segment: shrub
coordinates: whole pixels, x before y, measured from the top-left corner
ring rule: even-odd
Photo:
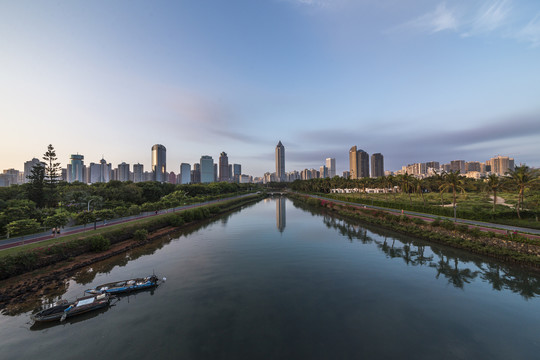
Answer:
[[[433,227],[437,227],[441,226],[441,220],[438,216],[434,221],[431,222],[431,226]]]
[[[109,239],[107,239],[102,235],[96,235],[88,238],[87,241],[89,242],[91,250],[95,252],[105,251],[105,250],[109,249],[110,245],[110,243]]]
[[[148,236],[148,231],[145,229],[139,229],[134,232],[133,237],[136,240],[141,242],[146,240]]]
[[[446,219],[442,221],[440,226],[447,230],[453,230],[457,227],[456,226],[452,221]]]
[[[475,238],[477,238],[481,236],[482,234],[481,230],[478,229],[478,228],[474,228],[469,230],[470,235],[474,237]],[[492,234],[490,231],[488,234],[490,233]]]
[[[415,224],[419,225],[423,225],[426,224],[426,221],[422,220],[424,219],[418,218],[413,218],[412,220]]]
[[[183,216],[180,214],[173,214],[175,215],[170,218],[169,222],[171,226],[179,227],[183,225],[184,225],[185,222]]]

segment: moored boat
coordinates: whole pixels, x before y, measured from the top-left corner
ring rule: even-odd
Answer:
[[[92,295],[79,298],[74,301],[70,302],[66,300],[62,300],[56,303],[52,306],[42,310],[30,317],[37,322],[45,322],[58,320],[63,321],[68,317],[72,317],[90,311],[105,307],[109,305],[110,298],[108,294],[100,294],[98,295]]]
[[[137,278],[115,282],[108,283],[100,285],[92,289],[85,290],[85,293],[92,294],[101,294],[105,293],[110,294],[117,294],[135,291],[154,287],[158,285],[160,281],[156,275],[152,275],[147,277],[141,278]],[[165,281],[165,278],[162,279]]]

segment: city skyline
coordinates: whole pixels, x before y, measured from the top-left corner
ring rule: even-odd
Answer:
[[[335,158],[337,175],[349,169],[345,143],[384,153],[386,169],[396,170],[406,163],[436,160],[445,163],[455,159],[483,161],[499,154],[513,156],[517,162],[540,168],[540,106],[536,97],[540,90],[540,3],[530,0],[513,0],[433,2],[418,0],[402,3],[391,1],[270,0],[258,2],[236,0],[229,2],[163,2],[159,5],[118,1],[113,4],[69,2],[54,6],[40,1],[0,3],[0,45],[3,50],[0,66],[6,70],[0,86],[0,116],[4,137],[0,145],[0,168],[22,170],[22,163],[42,155],[48,144],[53,144],[64,167],[72,154],[83,154],[87,163],[105,157],[110,164],[143,164],[146,170],[152,166],[146,149],[153,144],[166,145],[168,170],[178,173],[181,162],[195,164],[202,154],[212,154],[215,160],[223,149],[243,165],[244,173],[260,176],[273,168],[274,156],[270,151],[278,138],[287,146],[286,171],[320,167],[326,158]]]

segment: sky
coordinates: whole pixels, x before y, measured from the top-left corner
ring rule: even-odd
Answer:
[[[371,154],[383,153],[386,170],[397,170],[407,164],[430,161],[447,163],[451,160],[484,161],[497,155],[514,157],[516,163],[540,167],[540,1],[534,0],[308,0],[48,1],[0,1],[0,170],[11,168],[22,170],[24,162],[43,155],[49,143],[53,145],[64,168],[71,154],[83,154],[85,165],[104,158],[115,167],[122,162],[143,164],[146,171],[151,170],[151,145],[162,144],[167,148],[167,171],[179,172],[180,162],[197,163],[202,155],[211,155],[216,162],[222,150],[228,154],[229,163],[241,163],[243,173],[256,176],[275,171],[275,148],[279,140],[285,145],[286,171],[320,168],[328,157],[335,157],[338,174],[348,169],[348,150],[355,145]]]

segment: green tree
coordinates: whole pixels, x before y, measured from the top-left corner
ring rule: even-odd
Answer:
[[[464,183],[464,177],[460,175],[459,169],[457,172],[450,171],[452,172],[445,173],[444,177],[443,182],[440,186],[439,189],[443,191],[447,191],[451,190],[453,194],[453,206],[455,209],[456,203],[456,192],[459,191],[465,194]]]
[[[43,163],[38,163],[33,166],[31,173],[28,177],[30,181],[28,189],[28,199],[34,202],[38,208],[42,208],[45,203],[44,185],[45,179],[45,167]]]
[[[423,202],[424,207],[426,206],[426,202],[424,196],[425,184],[424,180],[419,178],[413,177],[412,180],[413,189],[418,193],[421,195]]]
[[[505,174],[509,176],[509,183],[518,189],[518,203],[516,207],[517,214],[519,219],[521,220],[520,209],[523,210],[524,198],[524,194],[526,189],[531,187],[534,183],[538,181],[538,171],[530,169],[529,167],[524,164],[516,167],[513,171],[509,171]]]
[[[63,227],[69,222],[69,218],[68,214],[62,212],[48,217],[43,221],[43,225],[48,228],[56,228]]]
[[[11,222],[7,225],[7,230],[10,236],[14,236],[25,235],[34,233],[38,232],[40,228],[40,224],[34,219],[22,219]]]
[[[90,210],[90,212],[86,210],[76,214],[74,219],[77,224],[84,224],[85,226],[89,223],[96,221],[96,216],[94,212]]]
[[[487,179],[486,186],[488,187],[489,191],[493,193],[493,212],[495,212],[496,205],[497,201],[497,191],[501,188],[502,184],[498,175],[494,174],[490,174]]]
[[[51,144],[49,144],[47,150],[42,158],[45,162],[45,174],[44,181],[47,191],[46,197],[46,201],[47,205],[51,207],[55,207],[58,201],[57,185],[59,181],[60,177],[60,163],[56,162],[57,158],[54,148]]]

